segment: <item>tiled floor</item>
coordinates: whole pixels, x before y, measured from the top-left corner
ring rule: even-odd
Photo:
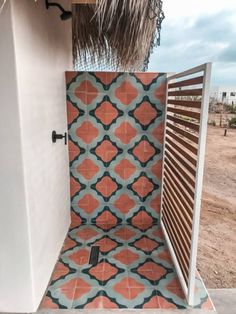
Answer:
[[[106,309],[127,308],[144,308],[183,309],[188,307],[178,280],[160,228],[156,225],[146,230],[145,226],[139,229],[130,225],[104,226],[98,227],[94,225],[81,225],[77,227],[73,223],[66,239],[58,262],[56,266],[46,295],[41,305],[41,309],[77,309],[102,308]],[[211,309],[212,305],[199,278],[196,287],[196,308]],[[89,265],[89,257],[92,244],[100,246],[100,255],[98,264],[94,266]]]

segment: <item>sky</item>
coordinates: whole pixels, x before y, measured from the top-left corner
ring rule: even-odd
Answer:
[[[155,49],[150,59],[149,67],[148,71],[169,72],[178,72],[206,62],[213,62],[212,78],[211,85],[214,86],[236,87],[236,0],[163,0],[163,10],[165,14],[165,18],[162,24],[161,39],[161,46]]]

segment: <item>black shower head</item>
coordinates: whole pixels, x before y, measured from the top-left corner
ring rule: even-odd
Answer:
[[[67,11],[59,4],[55,2],[50,2],[47,0],[45,0],[46,7],[48,10],[51,6],[55,6],[57,7],[61,10],[62,14],[60,16],[61,20],[67,20],[71,18],[72,18],[72,13],[71,11]]]
[[[72,18],[72,12],[70,11],[64,11],[60,16],[61,20],[64,20],[62,21],[67,20],[71,18]]]

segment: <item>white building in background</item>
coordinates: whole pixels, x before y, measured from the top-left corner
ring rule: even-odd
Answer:
[[[210,97],[214,99],[215,99],[216,102],[231,105],[236,105],[236,86],[234,87],[224,87],[219,86],[215,87],[212,87],[210,94]]]

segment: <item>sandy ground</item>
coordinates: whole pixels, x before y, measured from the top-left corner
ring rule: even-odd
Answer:
[[[236,130],[228,130],[228,137],[223,137],[224,129],[213,127],[209,127],[208,131],[206,153],[204,180],[204,189],[202,201],[201,219],[200,236],[198,258],[198,268],[205,283],[208,288],[236,288]]]

